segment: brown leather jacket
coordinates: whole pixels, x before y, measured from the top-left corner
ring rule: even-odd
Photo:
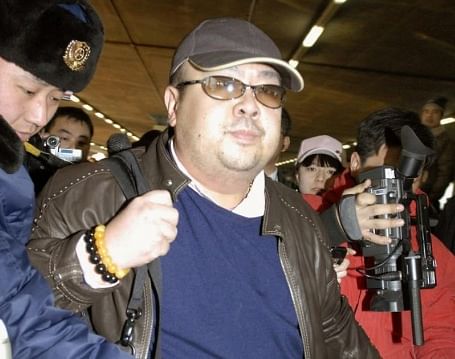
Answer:
[[[62,169],[52,178],[41,194],[29,249],[32,261],[47,278],[54,290],[58,305],[78,312],[90,307],[90,319],[95,331],[112,341],[118,341],[125,318],[125,310],[132,287],[133,272],[123,279],[119,285],[108,289],[92,289],[84,283],[81,270],[75,252],[75,246],[84,231],[100,223],[105,223],[119,211],[125,199],[115,180],[103,161],[92,164],[83,164]],[[262,230],[264,234],[275,235],[279,240],[279,255],[292,297],[300,326],[301,335],[306,359],[327,358],[379,358],[378,354],[363,331],[358,325],[346,300],[340,296],[339,288],[328,251],[327,236],[318,215],[303,202],[299,194],[280,184],[266,179],[266,206]],[[164,133],[161,137],[154,141],[147,151],[138,155],[141,168],[152,189],[166,189],[170,191],[174,200],[189,181],[177,168],[167,149],[168,133]],[[137,358],[147,358],[147,349],[152,341],[151,329],[154,324],[152,292],[152,280],[148,277],[144,291],[144,313],[136,326],[135,345]]]

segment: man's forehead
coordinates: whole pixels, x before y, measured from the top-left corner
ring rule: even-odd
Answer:
[[[188,62],[183,65],[184,77],[192,76],[191,75],[192,72],[203,74],[206,76],[221,75],[229,75],[235,77],[242,77],[247,76],[252,74],[256,76],[263,77],[267,79],[277,80],[280,81],[281,79],[280,75],[272,66],[265,64],[259,63],[245,64],[233,66],[223,69],[208,72],[204,72],[195,68]]]
[[[433,110],[442,111],[441,107],[436,104],[430,103],[429,104],[425,104],[422,109],[423,111],[428,110],[426,111],[430,110]]]
[[[57,91],[64,92],[65,96],[66,96],[70,97],[73,93],[70,91],[64,91],[36,76],[20,67],[13,63],[11,63],[13,68],[14,68],[16,73],[16,77],[25,81],[28,81],[33,82],[40,86],[45,87],[49,87],[53,88]]]

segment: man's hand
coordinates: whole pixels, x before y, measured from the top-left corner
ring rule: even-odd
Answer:
[[[363,238],[377,244],[387,244],[391,242],[389,238],[375,234],[369,230],[378,229],[382,229],[399,227],[404,225],[404,221],[401,219],[395,219],[373,218],[376,216],[399,213],[404,210],[404,206],[401,204],[376,204],[376,195],[364,191],[371,186],[371,180],[367,180],[362,183],[353,187],[343,191],[343,195],[356,195],[356,214]]]
[[[338,283],[341,283],[342,279],[347,276],[347,271],[350,264],[350,260],[348,259],[348,255],[353,255],[357,252],[355,250],[351,248],[347,248],[347,253],[341,264],[333,264],[333,267],[336,273]]]
[[[172,205],[172,201],[169,192],[162,190],[154,190],[133,199],[124,210],[123,210],[106,226],[105,235],[105,240],[107,251],[116,265],[121,268],[129,268],[138,267],[166,254],[177,235],[178,212]]]

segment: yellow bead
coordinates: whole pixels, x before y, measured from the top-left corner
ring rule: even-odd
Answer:
[[[95,232],[105,232],[105,226],[103,225],[99,225],[95,228]]]
[[[106,265],[106,269],[111,273],[113,274],[117,272],[118,268],[115,264],[111,262],[111,264],[107,265],[108,264],[104,264]]]
[[[130,270],[131,269],[117,269],[119,270],[115,271],[115,274],[118,279],[121,279],[127,275]]]

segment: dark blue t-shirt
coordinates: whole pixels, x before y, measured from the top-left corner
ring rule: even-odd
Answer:
[[[260,236],[261,218],[245,218],[222,208],[202,197],[187,187],[178,197],[175,205],[179,212],[178,234],[168,254],[162,258],[163,284],[163,294],[161,302],[162,353],[164,358],[303,358],[303,345],[299,334],[298,323],[288,286],[279,260],[276,236]]]

